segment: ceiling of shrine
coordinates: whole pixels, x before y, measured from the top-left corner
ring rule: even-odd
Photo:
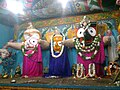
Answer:
[[[14,1],[18,1],[22,3],[23,7],[24,14],[19,13],[15,14],[8,10],[10,8],[7,8],[7,7],[9,3],[7,1],[11,1],[9,0],[0,0],[0,23],[6,24],[9,25],[14,25],[16,23],[21,23],[32,20],[42,20],[46,19],[62,17],[69,16],[79,15],[83,14],[87,14],[101,12],[114,10],[118,10],[119,9],[119,5],[116,4],[116,0],[12,0]],[[12,5],[11,7],[16,5],[14,4],[13,6],[12,4],[12,2],[10,4]],[[17,4],[14,8],[18,7],[18,5]],[[19,10],[20,9],[16,10],[19,11]],[[65,2],[60,2],[63,1]]]

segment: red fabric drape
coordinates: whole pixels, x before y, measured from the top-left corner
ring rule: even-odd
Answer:
[[[85,0],[84,3],[86,10],[87,12],[89,10],[88,1],[89,0]]]
[[[98,0],[98,3],[101,9],[103,9],[102,2],[102,0]]]

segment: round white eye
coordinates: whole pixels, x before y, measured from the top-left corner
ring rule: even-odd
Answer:
[[[30,43],[34,45],[36,45],[38,41],[35,39],[30,39]]]
[[[86,31],[82,28],[80,28],[77,32],[77,37],[79,38],[84,37],[84,32]]]
[[[92,36],[95,36],[96,35],[96,31],[93,27],[89,27],[88,29],[88,33]]]
[[[62,46],[62,44],[60,40],[58,43],[59,46]]]

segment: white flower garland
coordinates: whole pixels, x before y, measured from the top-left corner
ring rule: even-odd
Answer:
[[[79,38],[75,38],[74,41],[76,50],[77,48],[78,53],[82,58],[86,60],[94,58],[97,53],[100,46],[101,35],[100,34],[96,36],[95,36],[94,40],[93,40],[91,45],[89,46],[85,46],[85,48],[83,49],[81,44],[78,39]],[[94,51],[93,55],[89,57],[82,54],[82,52],[87,53],[91,52]]]
[[[84,73],[84,68],[83,64],[77,64],[77,69],[76,76],[79,78],[83,77]],[[80,71],[80,76],[79,74]]]
[[[22,49],[22,51],[23,55],[28,57],[32,56],[35,52],[37,47],[38,47],[38,43],[36,46],[30,54],[26,54],[25,50],[25,46],[23,44]]]
[[[89,77],[94,77],[95,76],[95,64],[94,63],[89,64],[88,75],[89,75]],[[92,68],[92,69],[91,69]],[[92,70],[92,71],[91,71]],[[91,73],[92,72],[92,73]]]
[[[59,54],[57,55],[54,54],[53,45],[53,40],[54,34],[51,38],[51,52],[53,57],[56,58],[60,57],[62,54],[64,49],[64,45],[62,45],[62,48]],[[62,33],[63,39],[64,41],[65,39],[65,37]]]

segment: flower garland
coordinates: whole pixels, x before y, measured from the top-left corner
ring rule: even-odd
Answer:
[[[29,57],[30,57],[35,53],[36,49],[37,51],[38,43],[35,48],[34,48],[30,54],[26,54],[25,50],[25,46],[24,45],[21,47],[23,55]]]
[[[77,64],[77,71],[76,75],[79,79],[80,78],[84,75],[84,68],[83,64]],[[80,76],[79,74],[80,71]]]
[[[89,64],[88,74],[90,77],[94,77],[95,75],[95,65],[96,64],[93,63]],[[91,70],[91,68],[92,68],[92,69]],[[91,72],[92,72],[92,73],[91,74]]]
[[[60,57],[62,54],[64,49],[64,45],[61,46],[62,48],[59,54],[57,55],[54,54],[53,45],[53,40],[54,34],[51,38],[51,52],[53,57],[56,58]],[[65,37],[62,33],[63,39],[64,41],[65,39]]]
[[[79,42],[78,38],[75,38],[74,41],[75,47],[77,51],[77,52],[84,60],[93,59],[97,53],[100,47],[101,35],[100,34],[96,36],[95,37],[93,41],[92,41],[91,45],[87,46],[84,47],[86,48],[82,48],[82,44]],[[91,52],[94,51],[94,53],[89,57],[86,56],[81,53],[87,53]]]

